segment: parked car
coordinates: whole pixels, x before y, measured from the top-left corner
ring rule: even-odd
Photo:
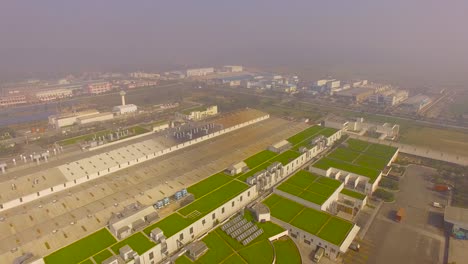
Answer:
[[[360,246],[360,244],[358,242],[354,241],[350,244],[349,248],[354,251],[359,252]]]

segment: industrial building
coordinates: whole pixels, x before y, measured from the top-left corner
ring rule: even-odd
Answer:
[[[50,101],[58,99],[68,98],[73,96],[73,91],[68,89],[61,88],[59,89],[47,90],[36,92],[35,95],[39,101],[44,102]]]
[[[156,73],[138,72],[132,72],[131,74],[130,72],[130,77],[137,79],[158,79],[160,78],[160,74]]]
[[[112,90],[112,84],[109,82],[96,82],[86,85],[85,89],[85,93],[94,94],[99,94],[107,92]]]
[[[181,113],[177,112],[176,114],[176,118],[180,119],[189,120],[201,120],[211,116],[217,115],[218,113],[218,107],[215,105],[211,106],[205,107],[204,106],[198,107],[194,109],[189,109],[182,112]]]
[[[445,222],[452,225],[451,232],[452,236],[457,239],[463,239],[468,240],[468,209],[464,208],[450,206],[446,206],[444,214],[444,218]]]
[[[138,108],[136,105],[132,104],[126,104],[125,97],[126,94],[125,91],[121,91],[120,93],[121,99],[121,105],[113,107],[113,112],[118,115],[122,115],[126,114],[133,113],[137,112]]]
[[[8,107],[25,104],[28,103],[27,96],[23,94],[11,94],[13,95],[0,96],[0,107]]]
[[[66,114],[56,115],[52,115],[48,117],[49,126],[50,125],[56,128],[59,128],[73,125],[77,123],[78,118],[82,118],[93,115],[99,114],[100,113],[96,110],[86,110],[88,111],[84,111]]]
[[[210,68],[198,68],[190,69],[186,70],[186,76],[189,77],[206,76],[206,75],[214,73],[214,68],[212,67],[208,67]]]
[[[360,136],[364,135],[368,132],[380,134],[379,139],[395,140],[398,136],[400,127],[396,124],[387,123],[379,124],[367,121],[363,118],[356,118],[346,119],[340,116],[330,115],[324,121],[325,126],[337,129],[341,129],[345,132],[349,134],[360,135]]]
[[[374,104],[388,106],[393,106],[397,105],[408,99],[409,92],[405,90],[393,90],[393,89],[374,94],[369,97],[369,102]]]
[[[335,96],[344,100],[344,101],[356,103],[361,103],[365,101],[373,94],[374,94],[375,90],[371,88],[352,88],[334,93],[334,97]]]
[[[432,99],[428,96],[422,94],[418,94],[418,95],[413,96],[404,101],[400,106],[401,108],[410,112],[414,112],[417,113],[427,106],[432,102]]]
[[[242,72],[243,70],[243,66],[239,66],[227,65],[228,66],[223,66],[223,70],[226,72]]]
[[[114,114],[110,112],[103,112],[101,113],[78,117],[76,120],[77,124],[82,125],[91,123],[95,122],[99,122],[106,121],[110,120],[114,118]]]
[[[209,232],[216,228],[241,241],[244,246],[265,232],[258,223],[249,223],[250,220],[243,220],[242,213],[251,203],[297,171],[341,137],[341,131],[314,125],[286,140],[295,148],[278,154],[267,150],[258,153],[242,161],[249,168],[244,171],[244,165],[234,167],[241,172],[232,177],[218,173],[186,189],[190,192],[197,193],[195,199],[166,217],[118,242],[104,243],[95,243],[96,251],[110,247],[113,256],[109,256],[109,261],[113,260],[144,264],[157,263],[167,260],[174,254],[181,255],[188,244],[195,242],[189,249],[188,255],[195,259],[204,254],[207,248],[200,241]],[[314,209],[274,194],[263,202],[264,206],[251,207],[260,223],[270,223],[282,230],[266,236],[270,241],[285,235],[289,236],[312,250],[319,246],[326,250],[326,255],[332,259],[347,251],[350,244],[356,235],[359,227],[330,213]],[[317,184],[333,185],[336,201],[350,196],[336,190],[344,187],[342,183],[321,176]],[[292,205],[289,209],[298,210],[294,212],[300,221],[289,221],[282,217],[282,207]],[[84,243],[89,239],[93,239],[91,235],[75,243]],[[146,222],[143,218],[137,217],[135,221]],[[97,232],[108,233],[107,229],[102,229]],[[121,229],[134,229],[122,225]],[[46,258],[54,258],[54,252]],[[333,229],[334,236],[328,235]],[[220,182],[219,177],[225,179]]]

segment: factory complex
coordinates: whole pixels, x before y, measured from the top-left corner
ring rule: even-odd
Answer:
[[[314,125],[243,160],[235,161],[232,165],[185,189],[175,190],[173,194],[160,201],[155,201],[154,208],[136,205],[112,221],[110,231],[105,228],[49,255],[44,258],[45,263],[59,263],[73,256],[73,262],[98,263],[156,263],[173,260],[177,263],[220,263],[224,261],[238,261],[252,263],[272,263],[273,259],[282,257],[271,247],[282,238],[287,237],[296,243],[301,243],[312,252],[321,247],[327,257],[334,259],[345,253],[361,227],[339,216],[346,213],[352,217],[366,204],[368,194],[372,193],[373,183],[377,182],[381,172],[397,155],[397,150],[385,148],[381,145],[348,139],[343,142],[342,130]],[[344,156],[348,166],[375,171],[376,175],[349,170],[338,161]],[[158,211],[172,204],[178,204],[179,208],[159,220]],[[329,155],[310,166],[317,156],[331,150]],[[377,161],[369,155],[378,155],[379,167],[366,168]],[[326,162],[330,159],[338,163]],[[91,248],[84,245],[93,244]],[[354,159],[360,160],[354,164]]]

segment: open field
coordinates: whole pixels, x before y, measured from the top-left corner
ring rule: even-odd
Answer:
[[[301,170],[276,188],[279,190],[301,198],[315,204],[322,205],[335,191],[341,184],[339,181],[329,178],[322,177],[303,170]]]
[[[459,131],[444,130],[435,128],[431,128],[425,127],[421,128],[412,128],[408,129],[405,133],[401,135],[400,140],[402,143],[418,145],[424,147],[433,149],[465,156],[468,156],[468,133],[458,132]]]
[[[333,244],[340,246],[354,225],[352,223],[324,212],[305,207],[295,202],[274,194],[267,198],[264,202],[270,208],[271,214],[274,217],[290,224],[309,233],[317,236]]]
[[[289,238],[283,238],[273,242],[276,254],[276,263],[281,264],[300,264],[302,263],[300,253],[297,247],[293,241]]]
[[[101,251],[116,242],[116,240],[106,228],[104,228],[99,231],[87,237],[82,239],[59,250],[50,255],[46,256],[44,259],[47,264],[51,264],[74,263],[78,263],[95,254]]]

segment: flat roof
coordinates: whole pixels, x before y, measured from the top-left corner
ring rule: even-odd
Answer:
[[[374,91],[374,89],[370,88],[366,88],[354,87],[356,88],[352,88],[340,91],[336,93],[337,95],[344,96],[356,96],[358,95],[370,93]]]
[[[375,180],[385,168],[398,149],[398,148],[380,144],[371,143],[354,139],[348,139],[345,143],[330,153],[313,164],[314,167],[325,170],[329,169],[330,167],[352,173],[364,176],[369,178],[372,184]]]
[[[277,189],[318,205],[321,205],[330,198],[330,197],[338,188],[342,184],[340,181],[325,177],[320,176],[304,170],[301,170],[292,176],[276,188]]]
[[[448,205],[445,209],[444,215],[444,219],[446,222],[453,223],[462,223],[467,225],[468,227],[468,209],[464,208],[449,206]]]
[[[262,202],[269,207],[272,216],[282,221],[290,224],[306,232],[316,236],[335,245],[340,246],[346,238],[354,225],[352,222],[336,217],[325,212],[309,208],[290,200],[274,194],[273,194]]]

